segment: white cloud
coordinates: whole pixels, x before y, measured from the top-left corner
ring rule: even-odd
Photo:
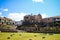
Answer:
[[[0,12],[0,17],[3,17],[5,16],[2,16],[2,12]]]
[[[44,18],[48,17],[48,15],[44,13],[40,15],[42,15],[42,18]]]
[[[45,0],[31,0],[34,2],[43,2]]]
[[[4,9],[2,10],[4,11],[8,11],[8,9],[6,8]]]
[[[23,19],[26,14],[27,13],[9,13],[8,16],[8,18],[12,18],[10,19],[17,21],[23,20]]]
[[[0,15],[2,15],[2,12],[0,12]]]
[[[18,21],[23,20],[23,19],[25,15],[29,15],[31,13],[9,13],[7,17],[12,19],[13,20]],[[40,14],[42,15],[42,18],[45,18],[50,17],[45,13]]]

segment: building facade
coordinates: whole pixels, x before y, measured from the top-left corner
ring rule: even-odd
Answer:
[[[31,32],[59,32],[60,30],[60,16],[57,16],[46,18],[43,19],[41,15],[39,14],[37,15],[28,15],[24,16],[24,19],[21,26],[17,27],[21,30],[23,30]]]

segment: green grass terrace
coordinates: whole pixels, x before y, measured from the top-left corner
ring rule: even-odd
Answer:
[[[48,33],[28,33],[24,32],[20,33],[16,33],[6,32],[0,32],[0,40],[60,40],[60,34]]]

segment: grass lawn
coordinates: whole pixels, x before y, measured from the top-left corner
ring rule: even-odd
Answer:
[[[0,40],[60,40],[60,34],[49,34],[37,33],[2,33],[4,32],[0,33]]]

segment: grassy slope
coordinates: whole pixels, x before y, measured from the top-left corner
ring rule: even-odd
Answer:
[[[31,39],[34,40],[60,40],[60,34],[54,34],[52,35],[39,33],[0,33],[0,40],[27,40]],[[9,37],[11,38],[8,38]],[[44,37],[45,37],[45,38],[44,39]]]

